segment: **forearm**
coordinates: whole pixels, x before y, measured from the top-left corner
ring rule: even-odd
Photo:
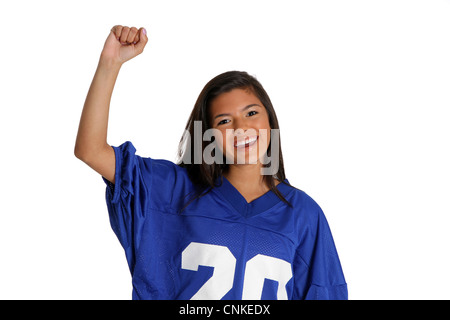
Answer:
[[[75,147],[75,154],[80,157],[84,157],[94,153],[99,149],[107,146],[107,134],[109,111],[111,98],[115,83],[121,67],[121,64],[110,62],[108,60],[100,58],[99,63],[86,98],[80,120]]]

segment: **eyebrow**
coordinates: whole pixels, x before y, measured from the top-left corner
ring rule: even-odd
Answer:
[[[251,104],[249,105],[248,105],[241,109],[241,113],[242,112],[254,106],[262,107],[258,104]],[[216,115],[214,118],[214,120],[218,118],[223,116],[227,116],[231,114],[227,113],[221,113],[223,114]]]

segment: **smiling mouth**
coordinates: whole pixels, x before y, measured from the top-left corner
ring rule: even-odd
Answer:
[[[260,136],[253,136],[251,137],[247,137],[243,140],[235,140],[234,147],[237,148],[247,148],[253,146],[257,141],[259,137]]]

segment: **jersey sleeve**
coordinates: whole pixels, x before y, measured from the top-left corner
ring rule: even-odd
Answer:
[[[111,227],[118,238],[125,251],[130,269],[132,270],[135,262],[135,248],[140,238],[140,231],[142,228],[148,203],[147,197],[145,196],[148,192],[148,183],[145,181],[143,173],[142,158],[135,154],[136,150],[132,143],[128,141],[118,146],[112,146],[115,153],[115,183],[113,184],[102,176],[103,181],[106,183],[106,200]]]
[[[164,159],[155,159],[136,155],[136,149],[129,140],[117,147],[112,145],[115,153],[115,184],[102,177],[106,185],[106,200],[111,226],[125,251],[130,270],[133,273],[137,253],[144,231],[144,227],[151,227],[151,212],[176,212],[178,208],[183,202],[184,198],[180,196],[190,191],[190,182],[184,170],[172,162]],[[147,233],[153,231],[146,229]]]
[[[341,265],[328,223],[323,212],[319,206],[313,202],[312,209],[314,213],[310,215],[310,220],[305,229],[301,241],[301,245],[298,247],[294,263],[294,283],[296,283],[295,294],[295,299],[316,300],[348,300],[348,295],[347,286]]]

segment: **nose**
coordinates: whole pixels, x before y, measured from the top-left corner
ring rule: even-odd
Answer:
[[[234,130],[235,136],[242,135],[247,131],[248,127],[247,121],[244,119],[237,119],[239,120],[235,120],[234,125]]]
[[[242,129],[242,128],[238,128],[234,130],[234,135],[237,136],[241,136],[245,134],[245,130]]]

